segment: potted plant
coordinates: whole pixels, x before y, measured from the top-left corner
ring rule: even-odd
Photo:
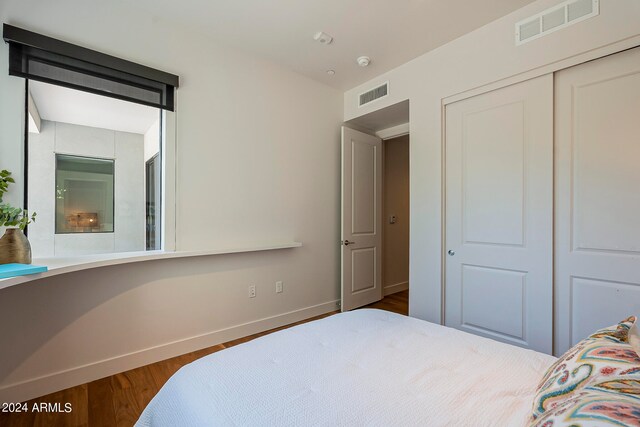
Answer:
[[[14,263],[31,264],[31,248],[28,240],[23,231],[29,223],[34,222],[36,217],[36,213],[29,215],[28,211],[24,209],[14,207],[9,204],[3,202],[2,198],[5,192],[7,192],[10,184],[15,182],[11,176],[11,172],[3,169],[0,173],[0,227],[7,227],[4,235],[0,240],[0,264]]]

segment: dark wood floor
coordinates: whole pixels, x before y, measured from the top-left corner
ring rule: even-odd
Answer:
[[[0,414],[0,426],[41,426],[45,427],[88,426],[124,426],[131,427],[139,417],[142,411],[168,379],[182,366],[211,353],[246,342],[258,337],[303,323],[332,315],[338,312],[333,312],[282,327],[162,361],[54,393],[27,402],[29,413]],[[408,291],[403,291],[386,297],[382,300],[366,307],[385,310],[408,315]],[[69,413],[31,413],[32,405],[44,403],[60,403],[63,408],[65,403],[71,403],[73,410]]]

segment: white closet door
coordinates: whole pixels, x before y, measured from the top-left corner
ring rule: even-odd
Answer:
[[[547,75],[541,77],[450,104],[446,106],[446,247],[445,324],[465,331],[547,353],[552,352],[552,313],[553,143],[553,76]]]
[[[640,49],[635,49],[557,72],[556,77],[556,236],[555,262],[556,304],[556,354],[562,354],[572,345],[597,329],[615,323],[632,314],[640,314]]]

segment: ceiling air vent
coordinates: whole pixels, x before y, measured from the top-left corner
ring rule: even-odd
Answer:
[[[515,28],[515,40],[517,46],[536,39],[573,24],[598,15],[599,13],[599,0],[570,0],[562,3],[533,16],[516,23]]]
[[[383,98],[389,94],[389,83],[385,82],[384,84],[368,91],[360,94],[359,97],[359,102],[358,106],[361,107],[376,100]]]

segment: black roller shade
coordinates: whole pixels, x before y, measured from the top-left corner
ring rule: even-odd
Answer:
[[[174,92],[180,82],[178,76],[65,42],[9,25],[3,24],[3,39],[10,44],[9,57],[9,74],[137,103],[174,111]]]

